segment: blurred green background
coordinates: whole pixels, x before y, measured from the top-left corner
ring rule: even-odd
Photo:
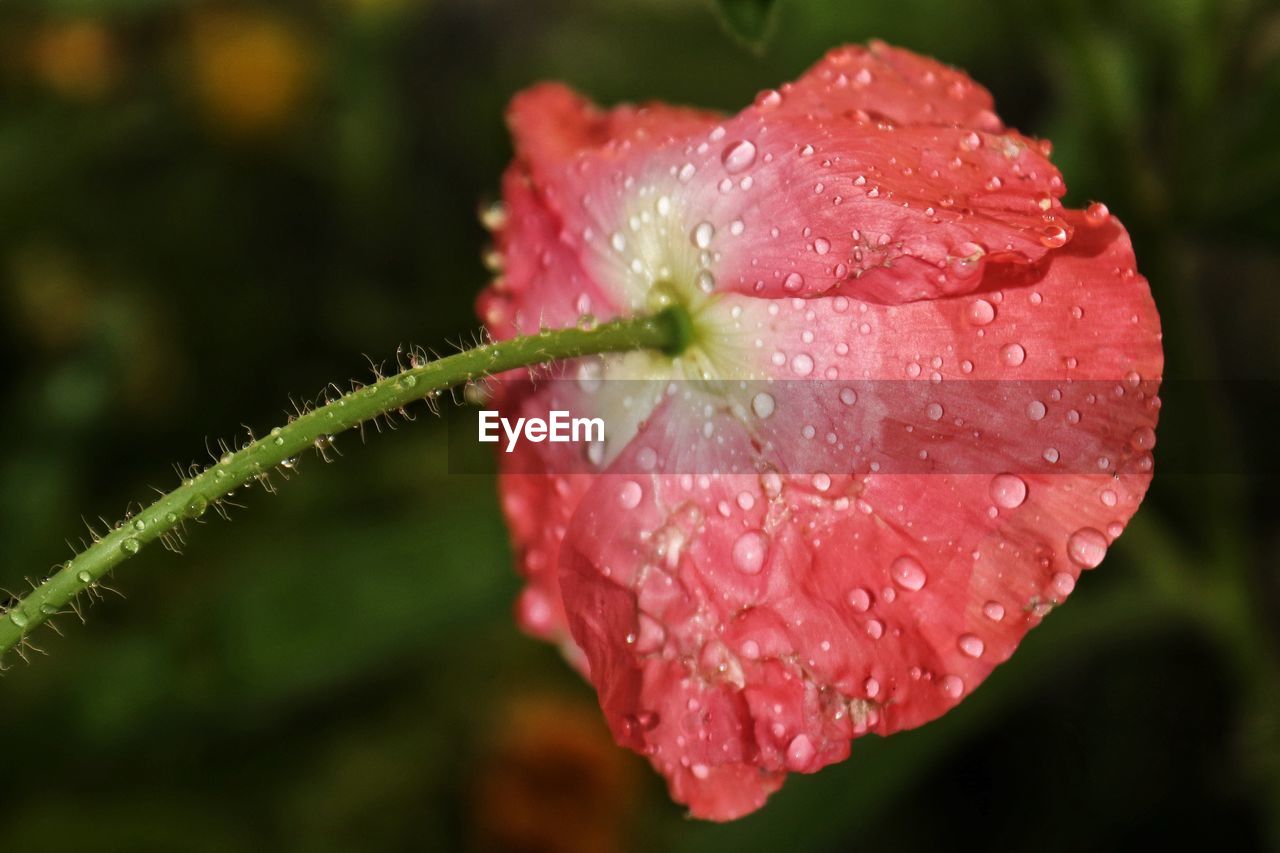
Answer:
[[[1280,850],[1280,737],[1275,432],[1261,416],[1280,362],[1280,6],[1255,0],[782,0],[770,40],[754,51],[727,35],[710,3],[669,0],[335,0],[266,5],[135,0],[4,1],[0,17],[0,585],[15,591],[65,557],[85,518],[111,518],[175,480],[169,464],[208,460],[203,445],[280,422],[290,397],[311,399],[325,383],[369,375],[362,354],[390,361],[398,344],[469,340],[485,236],[474,215],[511,154],[501,115],[511,93],[540,78],[562,78],[605,103],[656,98],[735,111],[761,89],[793,78],[834,44],[880,37],[963,67],[995,93],[1001,116],[1024,131],[1052,139],[1075,206],[1101,198],[1129,225],[1164,319],[1169,376],[1193,380],[1165,404],[1153,494],[1109,559],[969,701],[937,723],[887,740],[860,739],[849,762],[790,782],[762,812],[728,827],[686,821],[643,761],[612,746],[589,691],[549,648],[518,635],[508,615],[517,587],[490,477],[447,475],[443,422],[431,417],[371,441],[340,437],[340,465],[309,458],[277,498],[255,493],[233,521],[209,520],[180,559],[152,548],[123,568],[88,621],[36,636],[47,654],[0,677],[0,842],[6,850],[736,850],[1129,849],[1142,844]],[[1214,461],[1200,473],[1159,466],[1170,447]]]

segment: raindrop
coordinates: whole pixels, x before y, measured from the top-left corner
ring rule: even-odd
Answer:
[[[803,377],[808,376],[814,370],[814,363],[812,357],[805,353],[800,353],[793,357],[791,364],[792,371],[798,376]]]
[[[980,658],[985,650],[985,644],[980,638],[972,634],[964,634],[959,637],[957,643],[960,651],[968,657],[976,658]]]
[[[721,157],[725,170],[731,174],[737,174],[749,168],[754,162],[756,158],[756,145],[748,140],[741,140],[730,144],[723,151]]]
[[[941,680],[940,687],[946,695],[953,699],[958,699],[962,696],[964,689],[964,683],[958,676],[948,675]]]
[[[120,549],[127,556],[131,556],[136,554],[140,551],[141,545],[138,539],[132,537],[128,537],[121,542]]]
[[[1068,540],[1067,547],[1068,556],[1076,564],[1087,569],[1096,568],[1103,560],[1107,551],[1108,543],[1104,534],[1094,528],[1084,527],[1072,533]]]
[[[28,618],[23,612],[20,607],[15,607],[8,611],[8,618],[17,628],[21,629],[26,627],[28,623]]]
[[[985,603],[983,607],[983,612],[985,616],[993,621],[1002,621],[1005,615],[1005,609],[1003,605],[993,600]]]
[[[1095,227],[1103,225],[1109,220],[1111,215],[1107,206],[1100,202],[1093,202],[1085,209],[1085,219],[1088,224]]]
[[[854,405],[857,400],[857,394],[852,388],[846,387],[841,389],[839,396],[840,401],[844,404],[848,406]]]
[[[918,591],[925,585],[927,578],[925,571],[920,563],[911,556],[903,555],[893,561],[890,568],[893,580],[900,586],[909,591]]]
[[[810,738],[804,734],[798,734],[790,743],[787,749],[787,764],[790,769],[798,771],[808,769],[816,754],[816,750]]]
[[[774,412],[776,404],[773,396],[766,392],[759,392],[752,398],[752,409],[755,415],[760,418],[767,418]]]
[[[1020,344],[1015,343],[1011,343],[1004,346],[1001,351],[1001,359],[1006,366],[1013,367],[1020,366],[1025,360],[1026,355],[1025,350]]]
[[[1037,400],[1029,403],[1026,408],[1026,413],[1028,418],[1033,421],[1037,421],[1042,420],[1045,416],[1047,411],[1044,403]]]
[[[864,612],[869,609],[871,602],[870,595],[866,589],[862,588],[856,588],[848,594],[847,600],[852,608],[858,612]]]
[[[783,288],[789,292],[798,292],[804,285],[804,278],[799,272],[791,272],[785,278],[783,282]]]
[[[196,495],[191,498],[186,507],[186,514],[193,518],[199,518],[207,511],[208,504],[206,499],[200,495]]]
[[[746,574],[758,574],[763,567],[768,549],[768,539],[762,531],[753,530],[745,533],[738,537],[732,548],[732,559],[735,566],[738,570]]]
[[[760,92],[756,97],[754,102],[757,107],[764,109],[772,108],[781,104],[783,97],[781,93],[774,89],[767,89]]]
[[[696,226],[691,233],[691,239],[694,245],[700,249],[706,249],[710,246],[715,230],[713,225],[709,222],[703,221]]]
[[[1027,494],[1027,486],[1022,479],[1011,473],[1003,473],[994,477],[990,483],[989,492],[994,503],[998,506],[1005,509],[1013,509],[1019,507],[1025,501]]]
[[[1150,427],[1144,426],[1136,429],[1132,435],[1130,441],[1133,447],[1142,450],[1149,450],[1154,448],[1156,442],[1155,431]]]
[[[618,495],[618,502],[625,509],[635,509],[639,504],[643,494],[642,488],[639,483],[632,481],[628,481],[622,485]]]
[[[926,414],[929,419],[933,421],[937,421],[941,419],[943,415],[943,408],[939,403],[933,402],[926,407]]]
[[[976,326],[984,326],[992,322],[995,316],[995,309],[993,305],[985,299],[977,299],[970,304],[967,315],[970,322]]]
[[[1068,241],[1070,235],[1063,226],[1055,224],[1051,224],[1044,227],[1040,233],[1040,241],[1043,246],[1050,249],[1055,249],[1064,246]]]

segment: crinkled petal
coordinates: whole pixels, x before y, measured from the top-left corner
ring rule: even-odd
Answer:
[[[871,730],[883,735],[929,722],[956,704],[1013,652],[1024,633],[1070,594],[1082,570],[1096,566],[1136,509],[1149,483],[1161,361],[1158,318],[1121,226],[1089,227],[1036,271],[1006,282],[993,270],[985,295],[890,306],[823,299],[742,315],[747,325],[758,319],[767,339],[805,347],[802,330],[814,331],[825,352],[815,360],[860,378],[855,402],[841,400],[842,381],[790,383],[797,400],[778,402],[762,445],[760,424],[724,409],[707,431],[702,408],[674,399],[658,409],[627,452],[677,461],[688,473],[646,473],[624,454],[584,497],[563,547],[561,584],[571,625],[618,739],[647,755],[696,816],[728,820],[757,807],[787,771],[810,772],[847,756],[850,738]],[[781,466],[804,472],[755,476],[694,474],[732,457],[755,457],[764,471]],[[880,471],[839,469],[852,448],[822,440],[828,430],[842,441],[865,442]],[[937,385],[910,365],[952,377],[947,414],[935,418],[926,402]],[[896,337],[837,352],[838,342],[855,340],[861,324],[871,324]],[[912,473],[922,447],[947,462],[937,470]],[[996,314],[973,325],[973,298],[992,300]],[[820,410],[795,416],[807,387]],[[1005,353],[1012,341],[1026,342],[1016,366]],[[1042,398],[1033,419],[1021,394]],[[830,407],[871,412],[842,420]],[[1024,444],[1034,459],[1016,458]]]

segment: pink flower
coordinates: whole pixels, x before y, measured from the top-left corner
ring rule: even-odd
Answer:
[[[694,319],[695,341],[681,356],[635,352],[565,367],[573,382],[508,382],[500,404],[511,415],[546,415],[552,408],[606,415],[613,433],[593,455],[572,444],[524,444],[503,458],[502,501],[527,584],[516,608],[524,629],[559,643],[593,683],[616,739],[647,756],[695,816],[726,821],[758,808],[791,771],[810,772],[847,757],[853,737],[915,727],[946,713],[1012,654],[1024,633],[1070,594],[1082,570],[1096,567],[1138,507],[1149,483],[1162,361],[1159,318],[1122,226],[1099,204],[1082,212],[1063,208],[1064,182],[1047,158],[1049,146],[1006,128],[992,110],[991,96],[962,73],[901,50],[874,44],[836,49],[807,74],[730,118],[660,105],[599,110],[560,85],[541,85],[516,96],[508,115],[518,152],[502,183],[508,218],[496,235],[505,273],[480,299],[481,314],[496,337],[683,304]]]

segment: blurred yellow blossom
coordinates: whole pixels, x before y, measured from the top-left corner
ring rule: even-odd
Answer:
[[[29,48],[30,69],[34,77],[49,88],[66,97],[90,99],[101,95],[111,87],[118,75],[119,61],[117,46],[110,32],[100,22],[82,19],[49,23],[36,30],[32,37]]]
[[[272,132],[287,124],[303,103],[313,78],[313,52],[306,37],[288,20],[263,12],[216,11],[202,13],[194,19],[192,29],[192,66],[194,93],[208,120],[220,130],[240,135]]]

